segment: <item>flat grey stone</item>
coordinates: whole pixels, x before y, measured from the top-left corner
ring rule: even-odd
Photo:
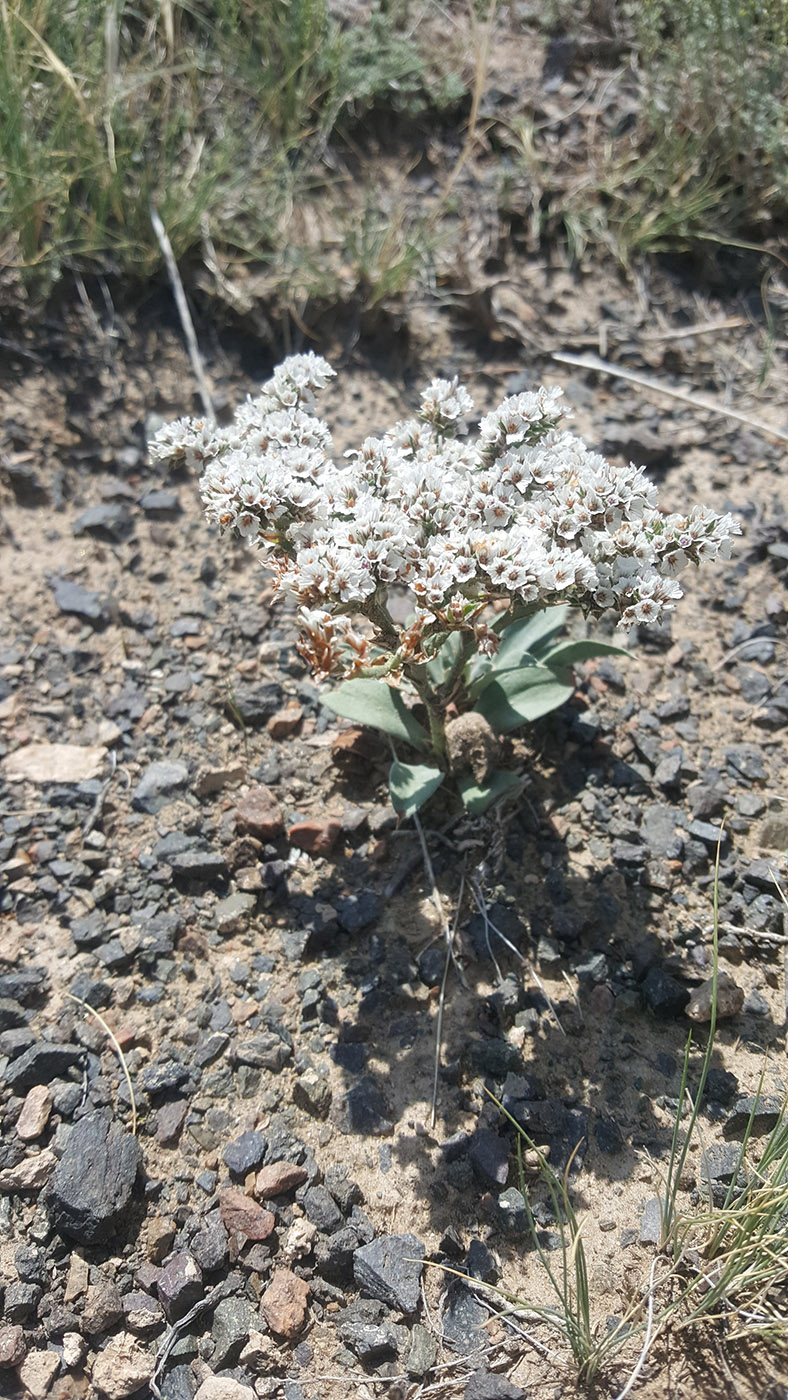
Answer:
[[[55,603],[61,612],[77,616],[92,623],[103,624],[108,620],[104,604],[99,595],[69,580],[61,578],[53,578],[51,584]]]
[[[661,1242],[663,1223],[663,1201],[659,1198],[654,1196],[647,1204],[641,1216],[639,1230],[639,1240],[641,1244],[650,1244],[657,1245]]]
[[[443,1337],[455,1351],[465,1356],[469,1356],[490,1346],[490,1337],[485,1325],[488,1319],[488,1314],[482,1303],[463,1284],[457,1283],[450,1286],[447,1301],[442,1320]]]
[[[32,1046],[9,1064],[5,1071],[4,1080],[15,1092],[26,1091],[35,1085],[49,1083],[51,1079],[61,1077],[71,1068],[81,1063],[85,1053],[81,1047],[68,1044],[59,1044],[42,1041]]]
[[[465,1388],[463,1400],[526,1400],[526,1392],[503,1376],[484,1371],[479,1371],[469,1378]]]
[[[52,1226],[63,1236],[90,1245],[103,1242],[119,1231],[128,1220],[128,1209],[136,1179],[143,1160],[139,1142],[105,1111],[99,1111],[80,1119],[71,1130],[62,1156],[55,1169],[46,1197],[46,1206]]]
[[[353,1260],[355,1282],[363,1294],[381,1301],[405,1314],[416,1312],[420,1298],[420,1283],[425,1252],[424,1244],[412,1234],[381,1236],[355,1252]]]
[[[189,769],[184,762],[165,760],[150,764],[142,775],[132,795],[132,806],[135,810],[155,814],[172,799],[174,794],[188,783]]]

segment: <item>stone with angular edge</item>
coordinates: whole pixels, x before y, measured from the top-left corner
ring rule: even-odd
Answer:
[[[464,1391],[464,1400],[526,1400],[526,1392],[520,1387],[512,1383],[505,1377],[486,1371],[479,1371],[469,1378]]]
[[[178,791],[188,783],[189,769],[183,762],[163,760],[150,764],[143,773],[132,794],[132,806],[135,810],[155,814],[175,797]]]
[[[716,1015],[718,1020],[737,1015],[741,1012],[744,1002],[744,991],[727,972],[721,971],[716,980]],[[685,1014],[695,1022],[701,1023],[710,1021],[715,1001],[715,978],[711,977],[702,983],[692,995],[685,1009]]]
[[[194,1400],[257,1400],[255,1392],[252,1388],[230,1377],[214,1376],[205,1378],[194,1396]]]
[[[267,1140],[261,1132],[243,1132],[238,1138],[225,1146],[222,1153],[222,1157],[225,1164],[234,1175],[244,1177],[250,1172],[260,1167],[267,1149]]]
[[[27,1094],[16,1125],[16,1133],[23,1142],[33,1141],[40,1137],[46,1128],[52,1109],[53,1101],[48,1085],[33,1085]]]
[[[4,775],[8,781],[28,781],[39,784],[51,783],[74,784],[101,776],[108,750],[103,746],[86,746],[71,744],[60,744],[36,743],[20,748],[6,757],[2,765]]]
[[[119,1231],[126,1222],[128,1209],[135,1183],[143,1161],[141,1148],[136,1138],[129,1134],[106,1111],[97,1111],[78,1121],[71,1130],[65,1149],[53,1175],[46,1204],[52,1226],[62,1235],[83,1244],[95,1244],[103,1242]]]
[[[3,1169],[0,1173],[0,1192],[10,1195],[38,1190],[45,1186],[55,1167],[57,1160],[50,1150],[46,1149],[36,1155],[25,1158],[14,1167]]]
[[[36,1350],[28,1352],[19,1369],[19,1378],[23,1387],[23,1393],[31,1400],[44,1400],[60,1368],[60,1359],[53,1351]]]
[[[235,818],[236,826],[253,837],[264,842],[275,840],[284,831],[284,821],[281,807],[272,792],[264,785],[249,790],[240,800],[235,809]]]
[[[157,1293],[168,1320],[173,1323],[182,1318],[203,1295],[202,1272],[198,1262],[189,1254],[182,1252],[172,1255],[165,1266],[161,1269],[157,1282]]]
[[[26,1353],[26,1344],[24,1330],[20,1324],[7,1324],[0,1327],[0,1369],[15,1367],[23,1361]]]
[[[283,739],[294,733],[303,720],[304,711],[302,705],[292,705],[275,712],[268,720],[265,727],[274,740]]]
[[[307,1283],[289,1270],[279,1268],[274,1271],[269,1285],[262,1296],[261,1302],[262,1310],[269,1327],[276,1335],[293,1339],[302,1329],[306,1318],[307,1302],[310,1290]]]
[[[291,845],[313,856],[326,856],[332,851],[342,831],[342,822],[338,818],[329,817],[322,820],[318,819],[307,820],[293,825],[288,832],[288,838]]]
[[[229,1232],[243,1235],[249,1240],[262,1241],[269,1237],[275,1227],[275,1218],[272,1212],[265,1210],[239,1188],[229,1187],[219,1193],[219,1208],[222,1221]]]
[[[147,1386],[153,1373],[155,1364],[154,1356],[136,1338],[122,1332],[119,1336],[111,1338],[106,1347],[99,1353],[94,1362],[91,1379],[98,1392],[109,1400],[128,1400]]]
[[[353,1257],[354,1279],[363,1295],[377,1299],[405,1314],[416,1312],[420,1298],[420,1284],[425,1253],[425,1245],[412,1234],[400,1234],[380,1237],[356,1250]]]
[[[89,590],[69,579],[58,577],[51,579],[51,586],[55,603],[61,612],[78,616],[84,620],[100,626],[108,621],[108,615],[99,594]]]
[[[284,1161],[265,1165],[257,1174],[254,1190],[257,1197],[263,1200],[293,1191],[303,1184],[309,1175],[305,1167]]]

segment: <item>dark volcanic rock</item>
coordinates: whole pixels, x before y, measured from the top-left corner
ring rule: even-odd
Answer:
[[[127,507],[119,503],[104,503],[89,507],[81,513],[73,523],[73,532],[76,536],[85,535],[112,542],[120,542],[131,533],[133,526],[133,519]]]
[[[168,861],[175,875],[183,879],[199,881],[208,881],[227,875],[227,859],[222,853],[204,849],[191,849],[172,855]]]
[[[386,1135],[392,1132],[393,1126],[388,1105],[380,1088],[371,1076],[362,1076],[333,1106],[330,1117],[342,1133],[359,1133],[371,1135]]]
[[[224,1148],[222,1155],[225,1164],[233,1174],[244,1177],[251,1171],[256,1169],[262,1164],[267,1148],[267,1141],[261,1132],[245,1132]]]
[[[284,697],[282,688],[277,682],[256,683],[241,683],[235,687],[233,695],[233,706],[247,727],[260,727],[282,706]]]
[[[464,1393],[464,1400],[526,1400],[526,1392],[502,1376],[484,1371],[477,1371],[467,1382]]]
[[[32,1046],[9,1065],[5,1072],[5,1080],[15,1092],[25,1091],[35,1085],[49,1083],[51,1079],[59,1077],[66,1073],[68,1069],[82,1061],[85,1053],[81,1047],[65,1044],[59,1044],[42,1041]]]
[[[680,1015],[689,1000],[690,994],[686,986],[661,967],[654,966],[648,972],[642,984],[641,990],[645,1004],[658,1015],[669,1017]]]
[[[378,1299],[406,1314],[417,1311],[420,1295],[420,1285],[425,1249],[424,1244],[411,1234],[380,1237],[357,1250],[354,1255],[354,1275],[357,1286],[366,1296]]]
[[[49,493],[32,467],[27,463],[10,461],[6,459],[2,465],[3,474],[11,487],[17,504],[26,507],[45,505],[49,502]]]
[[[120,1127],[107,1112],[100,1111],[82,1118],[72,1129],[63,1154],[54,1172],[46,1202],[51,1224],[60,1234],[83,1244],[100,1243],[116,1233],[125,1222],[133,1188],[142,1162],[142,1154],[138,1141]]]
[[[303,1205],[309,1220],[322,1234],[330,1234],[339,1229],[343,1224],[343,1218],[339,1209],[330,1193],[324,1185],[315,1185],[307,1188],[303,1194]]]
[[[177,761],[159,761],[149,765],[142,775],[132,795],[132,806],[135,810],[155,814],[167,803],[173,799],[173,795],[188,782],[189,770],[185,764]]]
[[[469,1154],[474,1173],[483,1187],[496,1190],[506,1186],[508,1175],[509,1142],[493,1131],[482,1129],[474,1132],[469,1149]]]
[[[483,1348],[486,1350],[489,1346],[490,1338],[485,1326],[488,1314],[482,1303],[462,1284],[451,1284],[442,1323],[444,1339],[459,1353],[467,1356]]]
[[[174,1322],[181,1318],[203,1296],[202,1273],[200,1267],[194,1258],[185,1252],[172,1255],[165,1267],[161,1270],[157,1283],[158,1296],[168,1320]]]
[[[55,578],[51,582],[55,604],[61,612],[75,615],[98,626],[104,625],[109,619],[100,596],[67,579]]]

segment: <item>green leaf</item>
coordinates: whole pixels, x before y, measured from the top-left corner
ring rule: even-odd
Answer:
[[[560,682],[553,671],[545,667],[533,665],[522,669],[508,671],[496,676],[487,686],[475,708],[497,733],[507,733],[556,709],[572,695],[574,687]]]
[[[520,779],[518,775],[508,770],[497,770],[491,776],[488,782],[478,787],[472,777],[461,779],[458,784],[464,805],[472,815],[480,815],[486,811],[493,802],[506,793],[519,785]]]
[[[543,664],[543,658],[540,654],[564,624],[568,608],[563,605],[541,611],[514,623],[503,629],[500,649],[491,660],[480,658],[478,662],[474,658],[473,669],[466,672],[466,682],[469,695],[475,700],[500,673],[536,664]]]
[[[568,612],[567,605],[560,605],[541,610],[502,629],[502,645],[496,657],[496,662],[509,642],[523,651],[538,654],[543,650],[549,640],[564,626]]]
[[[573,642],[566,642],[550,649],[541,658],[541,664],[557,672],[564,672],[574,665],[594,657],[606,655],[618,655],[627,656],[631,654],[624,648],[608,643],[591,639],[586,639]]]
[[[434,656],[426,665],[426,671],[432,687],[436,689],[448,680],[458,661],[463,643],[462,636],[458,630],[449,634]]]
[[[489,658],[479,655],[475,655],[466,666],[463,674],[467,693],[470,698],[476,698],[493,677],[493,663]]]
[[[321,699],[326,706],[339,716],[378,729],[396,739],[403,740],[418,748],[429,748],[429,738],[426,731],[413,716],[405,704],[400,692],[389,686],[385,681],[372,678],[359,678],[344,682]]]
[[[392,763],[389,774],[389,787],[392,804],[396,812],[407,817],[416,813],[440,786],[444,780],[445,774],[440,770],[430,766],[405,764],[397,760]]]

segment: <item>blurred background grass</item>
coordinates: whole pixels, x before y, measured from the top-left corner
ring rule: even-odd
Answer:
[[[378,0],[368,5],[304,0],[0,0],[0,259],[27,296],[41,301],[67,273],[100,273],[134,285],[149,279],[162,261],[149,216],[156,204],[180,262],[222,269],[255,266],[266,298],[291,300],[295,283],[307,297],[359,296],[367,307],[435,275],[435,256],[461,234],[479,171],[478,198],[504,230],[526,226],[529,247],[557,244],[575,259],[599,247],[624,264],[653,253],[732,244],[779,242],[788,211],[788,0],[555,0],[550,4],[474,4],[474,0]],[[584,89],[583,101],[561,121],[537,120],[532,102],[506,100],[485,82],[491,46],[523,33],[543,48],[546,90],[553,70],[571,73]],[[457,155],[467,163],[464,182],[455,184]]]

